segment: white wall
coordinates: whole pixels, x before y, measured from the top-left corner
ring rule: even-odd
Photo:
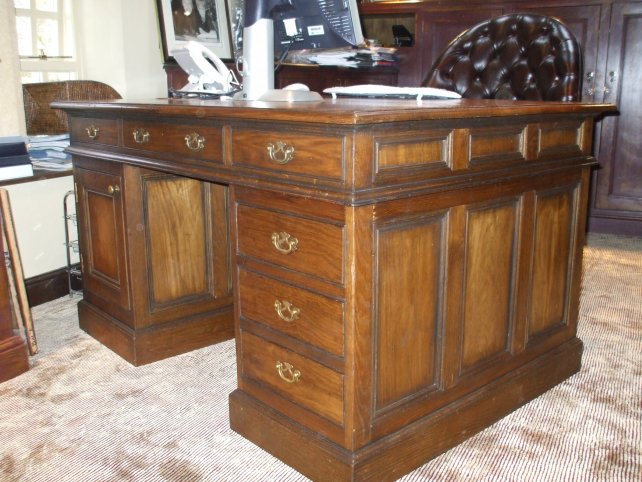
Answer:
[[[63,201],[65,193],[73,189],[73,177],[69,175],[63,177],[9,185],[4,187],[9,193],[10,200],[15,229],[25,278],[29,278],[61,268],[66,266],[65,225]],[[74,197],[68,198],[68,213],[75,213]],[[76,228],[70,223],[70,240],[77,239]],[[79,262],[78,255],[73,254],[70,262],[75,263]]]
[[[15,10],[13,0],[0,0],[0,85],[2,89],[2,95],[0,95],[0,136],[7,136],[24,135],[26,131],[22,95],[22,88],[20,82],[19,62],[17,54],[17,42],[15,22]]]
[[[167,96],[166,77],[162,67],[162,54],[155,0],[74,0],[74,13],[77,26],[78,55],[82,66],[81,79],[102,81],[112,86],[125,98],[133,101]],[[10,196],[20,252],[26,279],[66,266],[63,209],[63,195],[73,187],[72,176],[6,186]],[[24,135],[25,125],[19,70],[15,29],[15,12],[13,0],[0,0],[0,84],[2,91],[0,98],[0,135]]]
[[[78,54],[82,65],[82,78],[101,81],[110,85],[128,100],[141,100],[166,96],[167,92],[165,72],[162,68],[163,59],[155,0],[74,0],[74,12],[77,29]]]

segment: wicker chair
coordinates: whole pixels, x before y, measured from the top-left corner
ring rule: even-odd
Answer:
[[[579,101],[582,66],[580,48],[575,38],[564,24],[554,18],[530,13],[505,15],[485,21],[464,32],[452,41],[434,64],[423,85],[456,91],[466,98],[561,101]]]
[[[29,135],[58,134],[68,133],[69,129],[66,114],[62,111],[51,109],[49,104],[56,100],[93,100],[120,99],[118,92],[108,85],[97,81],[74,80],[70,81],[51,82],[28,84],[23,84],[23,93],[27,133]]]

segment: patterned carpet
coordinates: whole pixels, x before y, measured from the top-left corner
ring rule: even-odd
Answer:
[[[77,328],[76,300],[65,297],[32,310],[42,353],[32,359],[31,371],[0,385],[0,481],[5,482],[113,482],[306,481],[304,477],[230,430],[228,426],[227,396],[235,387],[234,341],[224,343],[135,369]],[[642,481],[642,238],[590,235],[585,253],[579,336],[586,344],[581,372],[474,437],[400,479],[404,482],[442,481]]]

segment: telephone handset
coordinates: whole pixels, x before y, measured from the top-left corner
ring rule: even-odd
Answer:
[[[223,94],[228,94],[238,89],[238,82],[235,76],[213,52],[198,42],[193,41],[189,41],[184,47],[172,50],[171,54],[180,66],[188,75],[188,83],[183,87],[182,91],[198,93]]]

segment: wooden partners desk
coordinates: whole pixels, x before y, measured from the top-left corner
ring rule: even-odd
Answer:
[[[297,105],[158,100],[147,103],[56,103],[70,115],[86,296],[79,306],[81,327],[133,363],[144,363],[232,336],[232,301],[237,351],[238,387],[229,397],[232,428],[314,480],[393,480],[477,432],[576,372],[580,367],[582,343],[576,336],[581,267],[594,116],[613,107],[582,104],[482,101],[334,101]]]

